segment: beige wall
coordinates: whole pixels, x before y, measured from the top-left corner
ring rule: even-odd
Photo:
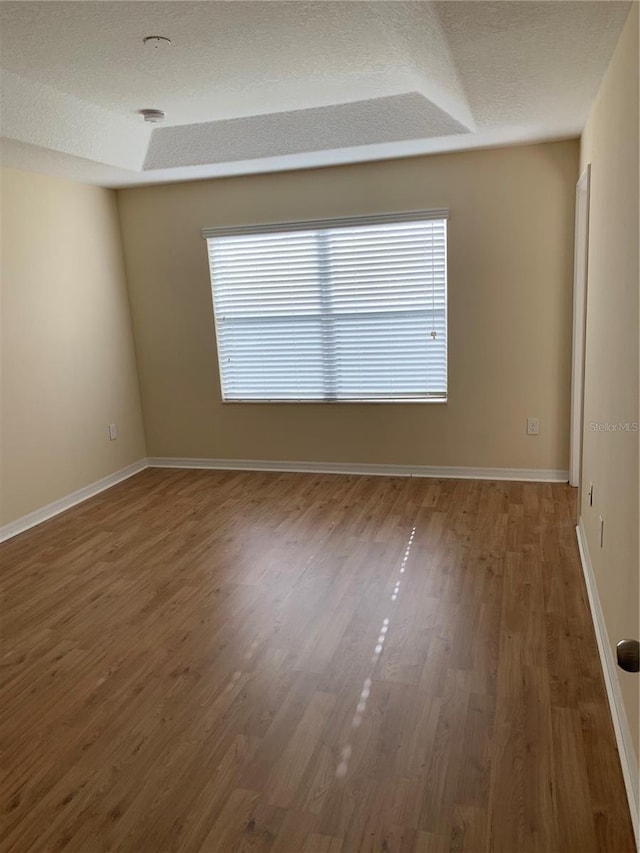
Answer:
[[[578,142],[566,142],[460,153],[304,171],[130,189],[118,191],[149,455],[168,456],[563,469],[568,468],[568,443],[574,190],[578,165]],[[449,401],[447,405],[251,404],[221,404],[205,243],[199,234],[202,227],[443,207],[449,207]],[[527,415],[540,418],[540,436],[528,437],[525,432]]]
[[[581,145],[581,168],[591,162],[591,189],[584,416],[585,420],[581,511],[599,594],[611,646],[624,637],[639,638],[639,559],[638,536],[639,432],[593,432],[590,423],[639,422],[638,318],[639,258],[638,17],[638,4],[634,5],[586,126]],[[617,671],[637,756],[638,752],[638,676]],[[604,548],[599,546],[599,515],[605,519]],[[594,505],[589,508],[586,491],[594,483]]]
[[[0,172],[2,273],[2,363],[0,407],[1,523],[8,523],[146,456],[128,300],[124,275],[115,192],[10,169]],[[117,422],[120,436],[114,442],[108,439],[108,423]]]

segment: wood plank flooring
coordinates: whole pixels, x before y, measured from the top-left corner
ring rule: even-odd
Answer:
[[[236,472],[149,470],[0,547],[3,649],[0,658],[0,849],[5,853],[60,851],[319,853],[632,853],[633,837],[575,541],[573,491],[564,485]]]

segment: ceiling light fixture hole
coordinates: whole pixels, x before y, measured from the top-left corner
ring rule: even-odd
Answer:
[[[143,38],[143,44],[148,47],[156,50],[165,48],[171,45],[171,41],[168,37],[152,35]]]
[[[158,123],[163,121],[165,117],[165,112],[161,110],[157,109],[141,109],[140,112],[146,122],[154,123]]]

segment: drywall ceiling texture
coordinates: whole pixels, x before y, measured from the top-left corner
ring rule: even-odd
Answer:
[[[212,122],[204,124],[169,127],[153,135],[144,168],[154,169],[175,166],[223,162],[231,150],[238,160],[258,159],[266,149],[278,154],[294,154],[317,149],[332,149],[355,145],[360,138],[375,143],[420,139],[427,128],[433,137],[467,132],[466,128],[417,92],[319,108]]]
[[[628,13],[629,3],[606,0],[599,2],[367,2],[104,2],[98,3],[56,2],[1,2],[0,7],[2,158],[6,164],[114,186],[349,162],[499,144],[578,136]],[[167,112],[164,125],[145,126],[138,110],[151,107]],[[152,33],[171,37],[172,45],[164,50],[144,47],[141,40]]]

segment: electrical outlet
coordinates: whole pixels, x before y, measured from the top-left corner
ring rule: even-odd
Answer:
[[[593,498],[594,488],[593,483],[590,483],[589,486],[588,496],[589,500],[589,506],[593,506]]]
[[[527,435],[539,435],[539,418],[529,417],[527,420]]]
[[[604,520],[602,516],[599,516],[600,528],[600,547],[603,548],[604,542]]]
[[[112,441],[116,439],[117,439],[117,424],[113,423],[109,425],[109,437]]]

